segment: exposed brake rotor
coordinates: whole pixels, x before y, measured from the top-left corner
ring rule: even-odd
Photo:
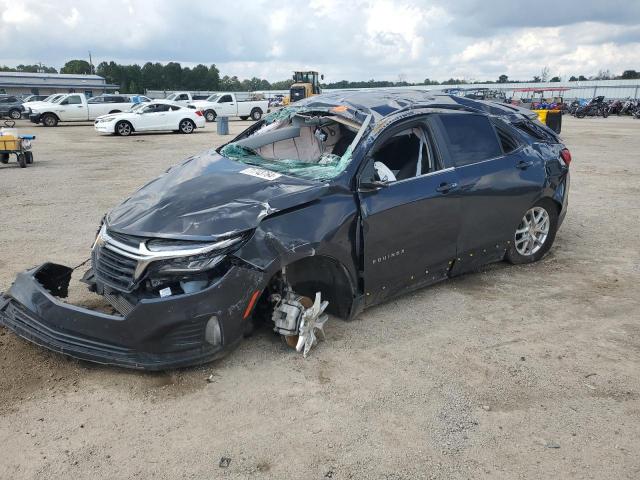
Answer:
[[[320,292],[316,293],[315,302],[308,297],[302,296],[289,292],[285,297],[279,300],[273,312],[274,330],[282,335],[282,339],[289,347],[294,348],[306,358],[312,347],[317,344],[319,338],[325,340],[324,326],[329,316],[324,312],[328,305],[329,301],[322,301]]]

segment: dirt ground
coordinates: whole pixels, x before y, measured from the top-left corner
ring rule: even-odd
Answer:
[[[640,479],[640,181],[640,121],[626,118],[576,120],[566,117],[563,136],[573,154],[570,210],[550,253],[536,265],[514,267],[502,264],[413,293],[367,311],[349,324],[332,318],[326,327],[327,339],[306,360],[288,349],[269,331],[260,331],[224,359],[204,367],[156,374],[139,373],[78,362],[27,343],[0,327],[0,479],[136,478],[175,479],[252,478],[417,479]],[[148,180],[190,155],[222,143],[212,125],[194,135],[158,134],[120,138],[99,136],[89,124],[48,129],[21,122],[21,130],[36,133],[34,166],[0,165],[0,290],[7,289],[18,271],[48,260],[75,265],[86,259],[102,214]],[[231,132],[240,132],[249,122],[231,122]],[[227,467],[220,467],[221,457],[231,459]]]

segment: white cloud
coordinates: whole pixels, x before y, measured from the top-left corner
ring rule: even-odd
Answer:
[[[281,0],[238,0],[234,2],[191,2],[187,5],[169,0],[113,0],[109,3],[72,0],[0,0],[0,51],[6,52],[2,62],[31,63],[40,61],[59,68],[66,60],[85,57],[89,49],[98,61],[113,60],[121,62],[176,61],[186,64],[203,63],[220,65],[223,74],[260,77],[276,80],[290,77],[290,70],[308,68],[324,72],[327,81],[379,79],[396,80],[401,74],[411,81],[457,77],[492,79],[505,72],[510,78],[531,79],[547,64],[553,75],[594,74],[602,68],[616,72],[640,66],[640,2],[609,1],[610,9],[576,0],[564,0],[559,7],[563,14],[545,16],[534,22],[511,0],[313,0],[306,3]],[[554,0],[538,0],[553,6]]]

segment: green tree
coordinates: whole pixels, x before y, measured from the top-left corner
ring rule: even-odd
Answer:
[[[501,74],[503,75],[500,75],[497,81],[497,83],[508,83],[509,80],[507,75],[505,74]]]
[[[75,59],[66,62],[64,66],[60,69],[60,73],[65,74],[91,74],[92,70],[91,66],[88,61]]]
[[[639,79],[640,77],[640,73],[635,70],[625,70],[619,78],[622,79]]]
[[[555,76],[550,79],[550,82],[561,82],[561,78],[559,76]]]

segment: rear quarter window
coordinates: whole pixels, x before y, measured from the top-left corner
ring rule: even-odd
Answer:
[[[487,117],[482,115],[450,113],[438,116],[442,138],[453,164],[458,167],[501,156],[502,149],[493,127]]]

